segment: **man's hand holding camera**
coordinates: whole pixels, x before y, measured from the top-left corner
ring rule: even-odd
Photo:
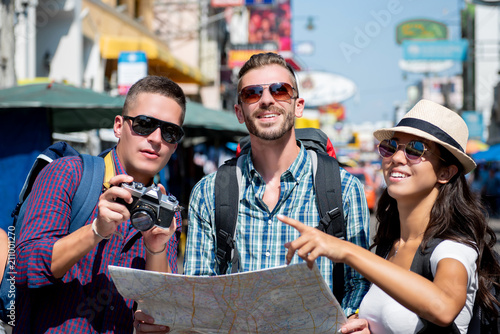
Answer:
[[[142,232],[144,240],[144,244],[147,250],[150,255],[162,254],[166,249],[166,244],[175,232],[177,228],[176,222],[173,216],[169,228],[158,227],[157,224],[148,230]],[[159,184],[160,189],[162,194],[166,194],[166,191],[163,185]]]
[[[133,177],[128,175],[116,175],[109,182],[111,187],[103,193],[100,197],[98,205],[98,216],[95,222],[94,230],[97,238],[105,239],[110,237],[116,232],[118,225],[130,219],[132,214],[132,222],[133,226],[142,232],[145,246],[149,254],[155,255],[162,253],[165,249],[166,244],[177,228],[174,217],[174,212],[180,210],[174,197],[164,201],[165,188],[160,184],[157,189],[160,193],[151,197],[150,192],[140,191],[144,187],[140,184],[133,184]],[[157,219],[157,215],[169,220],[167,223]],[[151,203],[157,200],[157,204]]]
[[[122,204],[116,201],[119,197],[126,203],[131,203],[133,199],[131,194],[126,190],[118,186],[124,182],[132,182],[134,177],[127,175],[117,175],[110,179],[109,183],[112,186],[108,189],[100,196],[98,206],[98,215],[95,224],[94,229],[96,237],[107,238],[115,232],[119,224],[126,221],[130,218],[129,210]]]

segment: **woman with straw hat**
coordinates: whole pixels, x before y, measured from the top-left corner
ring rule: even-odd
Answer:
[[[296,253],[311,265],[320,256],[325,256],[335,262],[344,262],[359,272],[373,284],[360,306],[359,319],[350,321],[342,327],[342,333],[466,333],[471,320],[476,293],[482,308],[495,314],[495,306],[498,302],[488,289],[493,282],[493,275],[500,275],[500,267],[494,258],[492,247],[496,241],[495,234],[488,226],[482,205],[469,188],[464,176],[475,168],[475,163],[465,152],[468,135],[467,125],[458,114],[434,102],[421,99],[403,118],[395,127],[376,131],[374,135],[380,142],[378,149],[382,159],[382,169],[387,186],[378,202],[377,217],[379,225],[372,247],[388,250],[383,258],[343,240],[334,238],[286,217],[279,217],[282,221],[294,227],[301,232],[301,237],[284,245],[288,248],[287,261]],[[430,254],[430,268],[434,277],[432,281],[410,270],[415,254],[436,239],[442,239]]]

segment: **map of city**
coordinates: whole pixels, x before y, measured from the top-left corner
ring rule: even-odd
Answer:
[[[172,333],[331,333],[335,333],[346,320],[344,313],[315,265],[311,271],[304,263],[257,271],[218,276],[189,276],[162,273],[112,266],[108,267],[114,283],[123,297],[135,300],[139,304],[139,309],[152,316],[156,323],[170,326]]]

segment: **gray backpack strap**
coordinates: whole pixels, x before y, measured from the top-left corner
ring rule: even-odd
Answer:
[[[316,196],[316,201],[320,215],[320,222],[317,228],[326,233],[341,239],[346,239],[346,230],[343,211],[342,200],[342,194],[340,174],[340,167],[336,159],[324,153],[319,153],[312,150],[307,150],[312,161],[314,185]],[[336,298],[341,302],[345,293],[344,286],[344,264],[334,264],[332,273],[333,281],[333,292]]]
[[[326,154],[316,152],[312,150],[307,150],[312,162],[314,185],[316,193],[316,200],[321,219],[319,229],[338,238],[345,239],[345,228],[342,201],[340,173],[340,168],[337,160]]]
[[[245,155],[243,155],[238,158],[234,158],[225,162],[218,170],[215,179],[215,219],[217,246],[216,257],[219,264],[219,274],[225,274],[228,268],[228,264],[231,260],[232,266],[232,273],[239,271],[239,254],[236,247],[235,240],[236,223],[237,223],[239,205],[241,197],[241,193],[242,167]]]

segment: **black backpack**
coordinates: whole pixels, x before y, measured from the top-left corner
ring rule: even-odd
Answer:
[[[476,298],[471,319],[467,333],[470,334],[496,334],[500,333],[500,318],[490,317],[479,305]],[[410,270],[432,281],[434,278],[431,270],[430,261],[433,250],[444,240],[435,238],[429,241],[425,249],[419,247],[414,257]],[[426,320],[421,318],[425,326],[416,334],[430,334],[434,333],[451,334],[460,334],[459,330],[455,323],[447,327],[440,327]],[[386,258],[391,249],[392,245],[382,245],[377,247],[376,254],[382,257]],[[492,293],[500,302],[500,290],[496,285],[491,288]],[[500,258],[498,253],[494,251],[495,256],[498,262]],[[500,310],[497,306],[497,310],[500,315]]]
[[[324,232],[342,239],[346,239],[346,234],[342,204],[340,172],[338,161],[330,154],[334,155],[333,147],[325,133],[318,129],[308,128],[304,129],[296,129],[296,138],[300,140],[310,154],[313,164],[314,185],[317,203],[321,219],[317,228]],[[218,168],[215,180],[215,217],[217,245],[217,251],[216,255],[219,265],[219,274],[225,274],[228,268],[228,263],[232,262],[232,273],[237,272],[239,268],[239,255],[235,245],[234,235],[236,226],[240,198],[241,168],[245,156],[250,148],[249,136],[245,136],[240,142],[239,157],[228,160]],[[342,301],[344,294],[344,264],[334,265],[333,270],[333,292],[338,301]]]

